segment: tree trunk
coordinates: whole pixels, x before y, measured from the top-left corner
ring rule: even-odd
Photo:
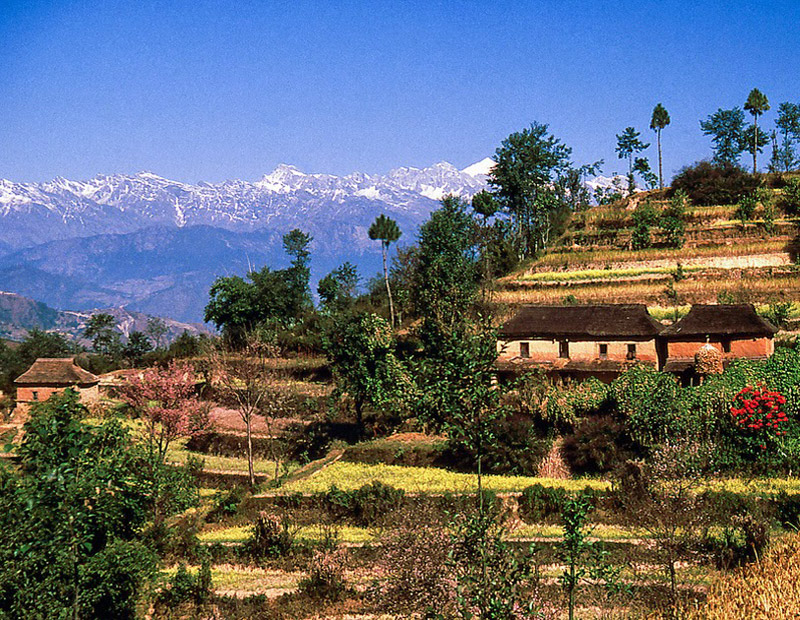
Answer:
[[[246,419],[247,452],[248,462],[248,468],[249,480],[251,489],[255,487],[255,481],[253,456],[251,426],[252,416],[248,415]]]
[[[755,174],[757,171],[757,157],[758,135],[758,127],[757,123],[758,115],[754,115],[754,128],[753,161],[753,173]]]
[[[357,399],[354,403],[355,410],[356,416],[356,420],[358,428],[359,436],[363,434],[364,427],[363,422],[363,417],[362,412],[363,404],[361,400]]]
[[[657,145],[658,149],[659,171],[659,188],[663,189],[662,163],[662,158],[661,135],[661,128],[659,128],[657,132]]]
[[[395,315],[394,311],[392,294],[388,276],[387,259],[387,244],[382,242],[383,266],[385,282],[390,309],[391,325],[393,329],[395,326]]]

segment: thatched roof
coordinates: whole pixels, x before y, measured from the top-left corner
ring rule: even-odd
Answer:
[[[664,327],[650,316],[644,304],[598,304],[594,305],[562,306],[532,305],[522,306],[513,318],[504,324],[500,331],[500,336],[506,338],[546,338],[551,339],[564,338],[576,340],[583,339],[613,339],[630,340],[653,339]]]
[[[757,314],[752,304],[697,304],[692,306],[687,315],[662,331],[661,336],[671,339],[692,338],[704,338],[714,336],[761,336],[772,337],[778,330],[774,325]]]
[[[76,365],[73,358],[38,358],[28,370],[14,381],[19,385],[62,385],[66,386],[77,385],[89,385],[99,383],[98,377]]]

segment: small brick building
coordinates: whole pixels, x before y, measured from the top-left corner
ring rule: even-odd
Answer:
[[[661,343],[662,369],[679,377],[684,384],[693,383],[697,379],[695,369],[695,357],[702,347],[708,344],[720,352],[724,363],[732,359],[767,359],[774,351],[774,334],[779,330],[768,321],[757,314],[752,304],[695,304],[687,315],[664,329],[658,337]]]
[[[633,364],[644,363],[654,367],[658,366],[657,337],[664,327],[649,315],[645,304],[600,304],[577,306],[525,305],[500,329],[498,344],[498,367],[501,372],[514,373],[530,368],[542,368],[552,375],[564,378],[578,379],[593,376],[604,381],[611,381]]]
[[[62,392],[68,388],[73,388],[79,393],[83,402],[92,402],[98,400],[98,385],[100,378],[80,367],[75,363],[74,358],[38,358],[28,370],[15,380],[17,392],[17,409],[26,409],[34,403],[47,400],[53,395]]]

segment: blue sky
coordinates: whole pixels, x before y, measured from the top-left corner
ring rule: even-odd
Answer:
[[[0,0],[0,177],[21,181],[42,181],[58,176],[83,179],[102,173],[149,171],[188,182],[257,179],[283,161],[309,172],[383,172],[401,165],[425,166],[444,159],[461,168],[493,153],[503,138],[535,121],[548,123],[555,134],[572,147],[578,163],[605,159],[604,173],[625,169],[614,153],[615,134],[631,124],[655,141],[647,128],[653,105],[662,101],[674,120],[664,133],[665,173],[669,176],[681,166],[709,155],[710,143],[699,130],[699,120],[721,107],[741,106],[753,86],[764,91],[775,108],[783,100],[800,101],[800,2],[726,2],[450,1],[286,2],[105,0],[60,1]],[[774,110],[763,121],[771,126]]]

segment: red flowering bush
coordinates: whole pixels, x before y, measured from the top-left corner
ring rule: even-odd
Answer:
[[[735,397],[730,410],[734,424],[742,431],[750,436],[761,440],[759,446],[761,450],[766,450],[769,440],[785,435],[786,431],[782,430],[789,420],[783,408],[787,400],[780,392],[767,390],[763,385],[744,387]]]

